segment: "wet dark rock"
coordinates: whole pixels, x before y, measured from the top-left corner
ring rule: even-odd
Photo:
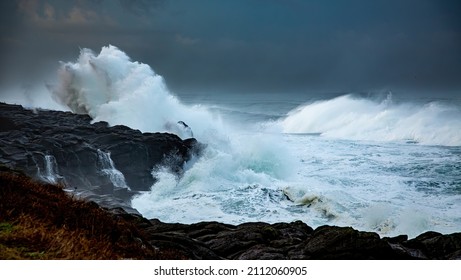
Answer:
[[[393,243],[400,243],[408,240],[408,235],[398,235],[400,236],[390,237],[386,237],[382,239],[392,244]]]
[[[199,153],[201,144],[194,139],[181,140],[177,135],[165,133],[143,133],[123,125],[109,126],[107,122],[99,122],[92,124],[90,116],[74,114],[69,112],[42,110],[28,110],[20,106],[0,103],[0,163],[15,169],[20,169],[33,178],[65,184],[69,188],[87,197],[94,197],[93,194],[110,194],[114,196],[113,206],[117,205],[116,201],[119,197],[127,207],[129,200],[136,191],[148,190],[156,180],[152,176],[151,172],[154,167],[164,165],[180,175],[185,162],[189,161],[194,155]],[[132,191],[122,190],[113,184],[108,175],[101,172],[104,168],[100,152],[109,154],[115,168],[123,174],[126,182]]]
[[[15,122],[10,119],[2,117],[0,117],[0,132],[15,130],[19,129],[20,128]]]
[[[383,240],[382,241],[377,233],[369,232],[364,232],[358,231],[350,227],[323,226],[316,229],[308,240],[305,245],[306,253],[310,258],[317,259],[364,259],[392,259],[396,256],[389,244]]]
[[[376,233],[359,231],[350,227],[324,226],[314,229],[299,221],[271,224],[260,222],[232,225],[216,222],[202,222],[193,224],[165,223],[157,219],[147,220],[129,206],[129,201],[137,191],[149,189],[155,179],[151,175],[151,170],[156,166],[166,166],[181,176],[183,165],[199,155],[204,146],[193,138],[182,140],[177,135],[162,133],[142,133],[124,126],[110,127],[105,121],[92,124],[89,116],[62,112],[39,110],[35,111],[27,110],[19,106],[0,103],[0,171],[29,175],[34,178],[63,184],[75,194],[82,198],[97,202],[99,206],[106,208],[115,218],[132,222],[142,234],[136,240],[145,246],[172,252],[179,258],[202,259],[385,259],[461,259],[461,233],[446,234],[427,232],[411,240],[405,235],[382,238]],[[108,176],[102,172],[101,152],[109,153],[114,165],[124,176],[130,190],[115,186]],[[55,176],[48,178],[50,171]]]
[[[355,259],[359,260],[380,259],[459,259],[461,251],[459,247],[461,240],[461,233],[443,235],[439,233],[428,232],[416,238],[408,240],[407,236],[399,236],[391,238],[381,238],[377,233],[359,231],[349,227],[323,226],[313,229],[301,221],[297,221],[290,223],[247,223],[239,225],[232,225],[216,222],[202,222],[193,224],[165,223],[157,219],[147,220],[136,214],[130,219],[128,214],[121,209],[116,215],[123,215],[124,219],[135,221],[144,231],[149,244],[162,250],[171,249],[190,259],[257,259],[261,260],[304,259]]]
[[[414,250],[419,250],[421,255],[422,255],[429,259],[461,259],[461,233],[456,233],[444,235],[440,233],[430,231],[422,234],[411,240],[402,243],[405,245],[405,246]]]

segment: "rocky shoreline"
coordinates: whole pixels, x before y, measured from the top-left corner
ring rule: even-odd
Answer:
[[[45,251],[55,247],[43,245],[41,258],[108,259],[130,258],[137,259],[363,259],[461,259],[461,233],[446,234],[427,232],[411,239],[404,235],[383,239],[376,233],[359,231],[350,227],[322,226],[315,229],[300,221],[270,224],[261,222],[232,225],[212,221],[193,224],[165,223],[155,219],[147,220],[128,205],[132,195],[151,186],[155,179],[150,174],[153,166],[160,165],[169,167],[180,176],[183,164],[200,153],[201,145],[194,138],[182,140],[174,134],[156,133],[142,133],[124,126],[109,127],[107,123],[102,122],[91,124],[88,116],[69,113],[42,110],[34,111],[24,109],[20,106],[0,103],[0,195],[0,206],[3,213],[9,213],[0,217],[0,248],[22,248],[20,242],[27,242],[27,238],[19,242],[10,234],[14,228],[21,224],[17,219],[29,215],[35,226],[46,224],[46,228],[77,230],[82,238],[104,243],[108,253],[103,255],[81,253],[76,255],[47,255]],[[110,163],[123,173],[125,186],[109,174],[100,171],[110,168],[102,165]],[[53,199],[62,202],[66,216],[60,216]],[[101,236],[93,240],[101,219],[108,222],[100,231]],[[67,206],[75,204],[73,195],[82,201],[75,209]],[[38,213],[38,209],[55,209],[49,213]],[[28,258],[28,254],[13,254],[19,258]],[[25,201],[23,207],[15,201],[19,198]],[[81,209],[90,209],[94,212],[83,213]],[[54,190],[52,195],[46,194],[48,189]],[[113,253],[109,252],[112,247],[118,249]],[[2,259],[12,255],[0,255]],[[73,239],[69,243],[81,241]],[[94,219],[87,221],[93,215]],[[42,190],[39,194],[36,189]]]
[[[427,232],[413,239],[403,235],[392,238],[380,238],[377,233],[359,231],[349,227],[323,226],[313,229],[301,221],[297,221],[290,223],[277,223],[273,224],[261,223],[247,223],[236,226],[214,222],[203,222],[189,225],[164,223],[158,220],[145,220],[139,225],[147,234],[149,244],[157,248],[166,249],[172,248],[191,259],[285,260],[328,259],[353,259],[357,260],[380,259],[461,259],[461,233],[457,233],[445,235],[435,232]]]
[[[93,202],[72,197],[59,186],[36,181],[20,172],[2,167],[0,171],[0,211],[8,214],[0,217],[0,259],[181,259],[204,260],[316,260],[331,259],[340,260],[351,259],[356,260],[461,259],[461,233],[443,234],[435,232],[426,232],[411,240],[405,235],[389,238],[380,238],[378,233],[359,231],[350,227],[322,226],[314,229],[300,221],[270,224],[261,222],[232,225],[216,222],[202,222],[193,224],[165,223],[155,219],[147,219],[138,214],[126,212],[123,208],[103,208]],[[57,240],[54,231],[60,232]],[[36,232],[43,231],[38,238]],[[23,220],[27,217],[25,227]]]
[[[101,122],[91,123],[91,119],[88,115],[76,114],[69,112],[42,110],[29,110],[17,105],[11,105],[0,102],[0,164],[15,169],[20,169],[33,178],[46,181],[50,183],[60,183],[68,187],[80,196],[85,197],[107,207],[123,207],[128,211],[136,211],[130,207],[129,202],[134,194],[138,191],[148,190],[155,181],[151,174],[153,166],[166,166],[180,176],[184,164],[199,153],[202,145],[193,138],[182,140],[177,135],[166,133],[143,133],[122,125],[109,126],[107,122]]]

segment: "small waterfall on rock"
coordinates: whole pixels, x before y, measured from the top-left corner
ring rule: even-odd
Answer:
[[[118,188],[124,188],[130,190],[131,190],[127,184],[126,183],[124,175],[120,171],[116,169],[112,160],[110,156],[110,152],[104,152],[99,149],[97,150],[98,154],[98,158],[100,162],[101,166],[101,172],[106,175],[110,177],[109,178],[113,185]]]
[[[44,170],[43,174],[40,169],[39,167],[38,169],[39,177],[48,182],[53,184],[57,183],[64,178],[58,174],[57,162],[56,161],[55,157],[52,155],[45,155],[44,158]]]

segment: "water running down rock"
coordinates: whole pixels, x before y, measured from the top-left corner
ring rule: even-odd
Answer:
[[[151,174],[152,166],[166,166],[180,176],[184,165],[203,148],[195,139],[182,140],[174,134],[144,133],[122,126],[110,127],[104,122],[90,124],[89,116],[60,112],[38,110],[34,112],[18,106],[0,103],[0,162],[4,171],[12,172],[9,168],[19,169],[30,176],[43,181],[57,181],[64,184],[74,193],[91,200],[106,208],[115,216],[135,223],[137,228],[145,233],[142,241],[147,245],[166,250],[174,250],[181,258],[202,259],[461,259],[461,234],[457,233],[445,235],[435,232],[426,232],[411,240],[405,235],[389,238],[382,238],[376,233],[356,230],[350,227],[322,226],[314,229],[300,221],[288,223],[247,223],[236,225],[214,222],[202,222],[189,225],[176,223],[165,223],[155,219],[147,220],[129,206],[128,202],[135,193],[148,189],[155,179]],[[117,181],[104,173],[104,169],[119,170]],[[123,177],[127,180],[125,185],[131,187],[131,191],[116,182]]]
[[[89,196],[97,201],[109,193],[112,197],[107,202],[113,206],[122,206],[129,208],[130,199],[135,192],[149,190],[155,180],[151,173],[153,167],[157,165],[165,165],[174,172],[180,174],[184,164],[188,161],[198,152],[199,146],[195,139],[182,140],[174,134],[160,133],[142,133],[124,126],[109,127],[107,123],[101,122],[90,124],[91,119],[86,115],[81,115],[64,112],[41,110],[31,111],[16,105],[2,104],[0,106],[0,163],[9,167],[23,170],[32,177],[54,183],[63,183],[77,194],[84,196]]]

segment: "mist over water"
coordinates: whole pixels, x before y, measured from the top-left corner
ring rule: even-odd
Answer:
[[[181,178],[162,169],[152,171],[154,177],[161,179],[152,187],[152,191],[144,193],[133,200],[133,206],[149,217],[160,217],[167,214],[170,220],[189,222],[205,219],[224,219],[226,215],[205,215],[201,199],[186,203],[187,207],[174,207],[181,199],[200,196],[207,197],[213,192],[224,193],[239,187],[246,187],[250,185],[275,187],[276,182],[293,174],[294,160],[290,157],[291,149],[280,144],[282,136],[239,130],[243,126],[229,119],[223,120],[220,113],[206,106],[198,105],[185,105],[167,89],[162,77],[158,75],[147,65],[131,61],[126,54],[113,46],[104,47],[98,55],[87,49],[82,50],[78,61],[62,64],[58,72],[59,82],[50,88],[55,99],[70,108],[73,112],[90,114],[94,121],[107,121],[110,125],[122,124],[146,132],[161,131],[175,133],[184,138],[184,133],[177,125],[177,121],[183,121],[191,127],[194,137],[208,146],[202,157],[185,164],[186,171]],[[188,217],[181,217],[180,214],[172,215],[171,206],[180,210],[186,211]],[[190,213],[196,213],[197,219],[193,219]],[[163,200],[165,207],[158,209]],[[213,200],[217,197],[214,193]]]
[[[169,92],[162,77],[158,75],[146,64],[131,61],[125,53],[113,46],[102,47],[101,53],[97,54],[88,49],[82,49],[78,61],[74,62],[62,63],[58,73],[58,83],[49,87],[53,95],[54,99],[70,108],[73,112],[88,114],[96,121],[106,121],[112,125],[122,124],[144,132],[151,131],[167,131],[180,134],[180,130],[176,125],[178,121],[186,120],[199,135],[217,127],[216,123],[220,121],[209,112],[199,106],[185,106],[173,95]],[[210,122],[213,118],[214,122]]]
[[[427,230],[446,232],[461,231],[461,105],[447,100],[397,100],[390,94],[380,99],[347,94],[328,99],[304,100],[298,95],[266,95],[250,96],[240,93],[224,95],[191,95],[185,102],[169,91],[162,77],[158,75],[146,64],[132,61],[124,52],[113,46],[107,46],[99,54],[83,48],[77,61],[60,64],[57,83],[48,86],[51,99],[74,112],[89,114],[94,121],[106,121],[111,125],[121,124],[146,132],[172,132],[183,138],[191,137],[177,122],[182,121],[188,124],[197,140],[208,145],[202,156],[184,164],[185,174],[178,176],[163,168],[152,169],[152,176],[159,179],[149,191],[141,192],[132,200],[132,206],[149,218],[158,218],[164,221],[189,223],[207,220],[235,223],[254,221],[272,222],[301,220],[314,227],[326,224],[349,226],[362,230],[372,230],[384,235],[407,234],[414,236]]]

